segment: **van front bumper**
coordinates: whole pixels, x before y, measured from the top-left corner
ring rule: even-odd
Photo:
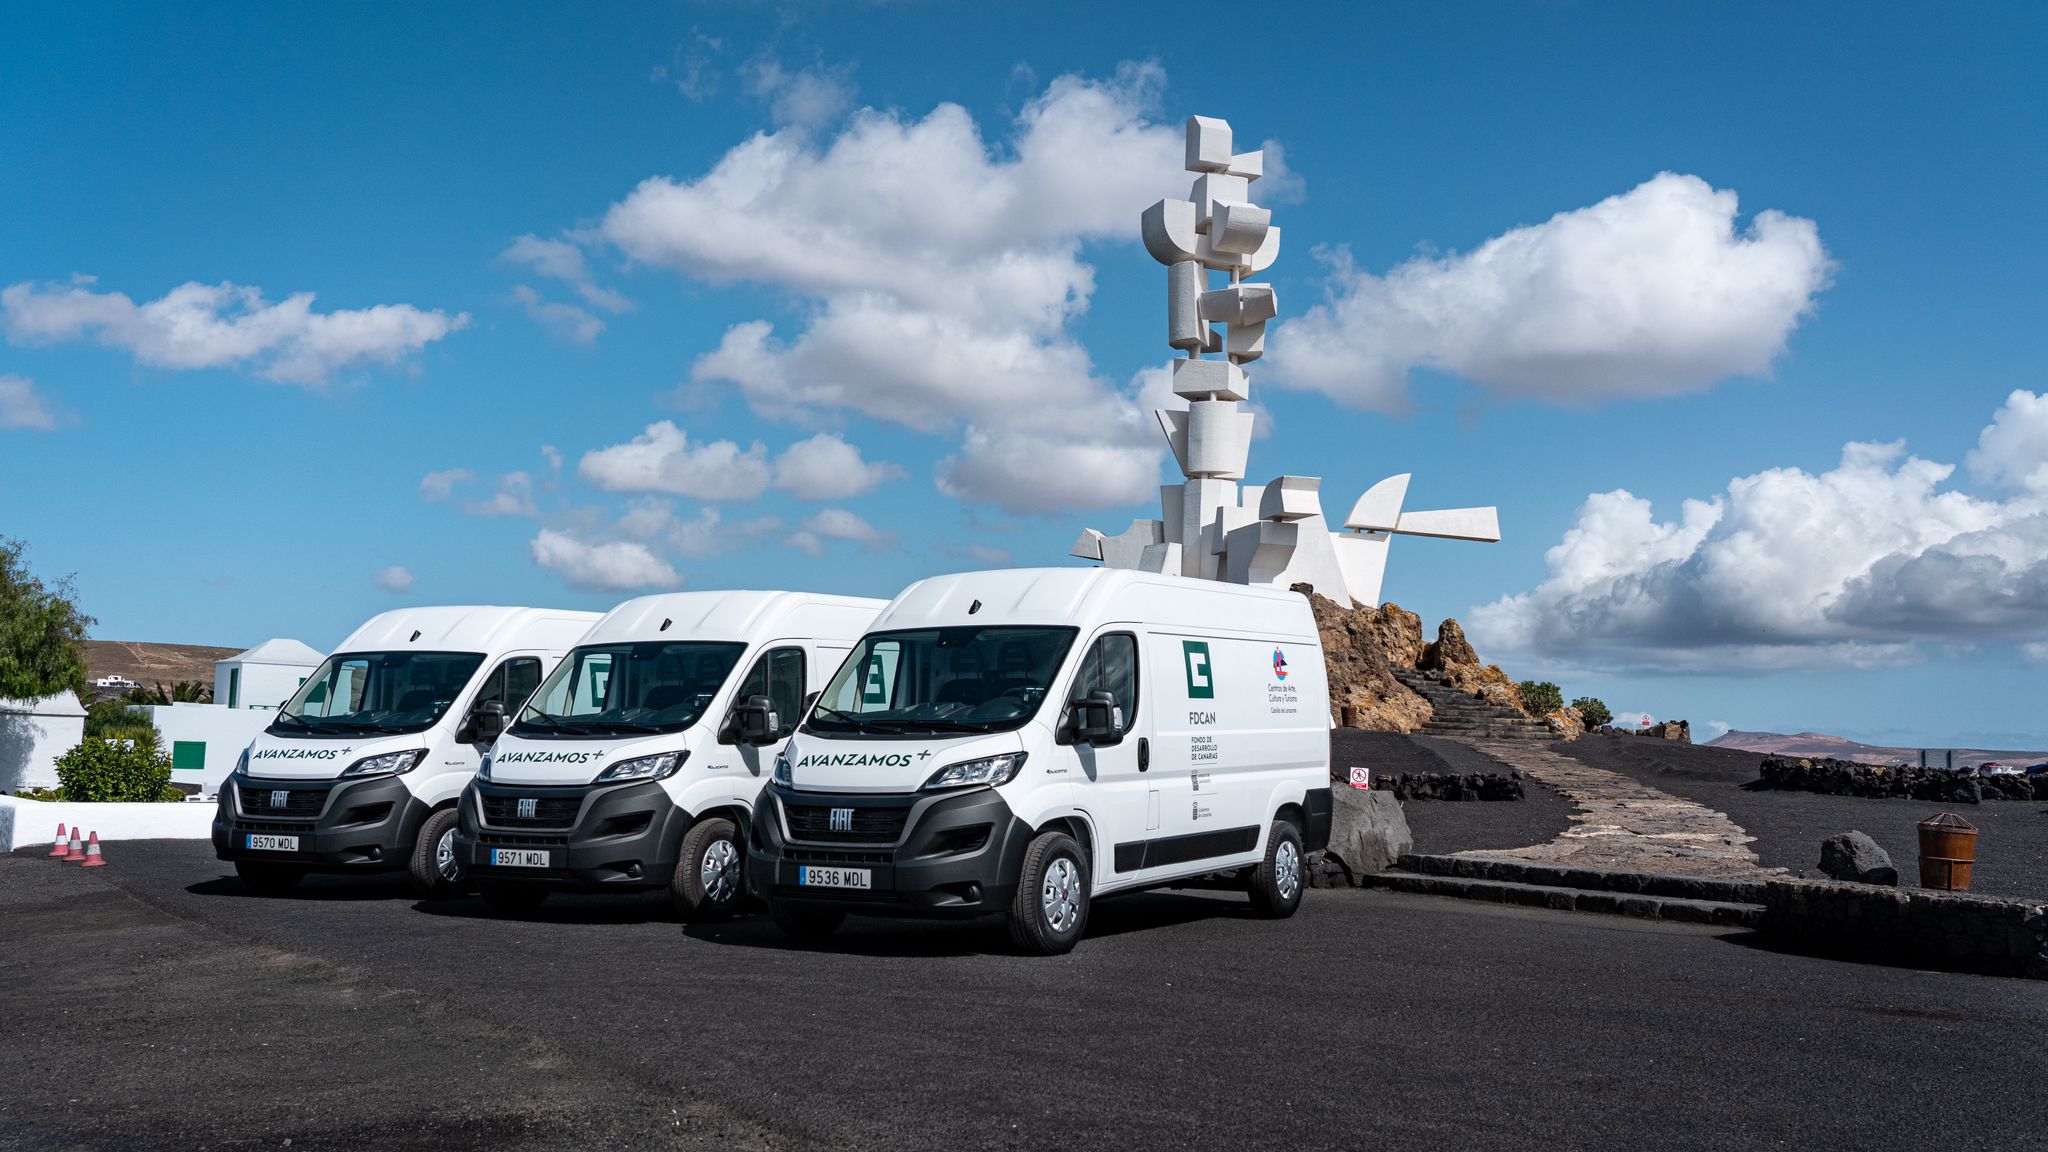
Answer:
[[[396,776],[316,780],[234,776],[220,791],[211,836],[217,859],[271,863],[320,872],[368,874],[408,869],[420,827],[431,810]],[[295,837],[297,849],[288,851],[249,848],[252,836]]]
[[[693,820],[657,782],[561,786],[522,785],[474,780],[462,795],[454,843],[457,860],[470,876],[541,884],[551,888],[593,891],[623,891],[667,887],[675,875],[681,838]],[[546,866],[500,865],[498,849],[547,853]],[[520,818],[520,800],[535,800],[533,817]]]
[[[757,802],[748,844],[747,882],[752,896],[870,915],[903,915],[965,918],[1006,911],[1016,890],[1024,851],[1034,833],[993,789],[981,788],[959,793],[889,795],[798,792],[770,783]],[[868,870],[871,886],[866,889],[820,888],[801,884],[801,869],[807,866]],[[829,813],[834,809],[852,811],[844,829],[833,831]]]

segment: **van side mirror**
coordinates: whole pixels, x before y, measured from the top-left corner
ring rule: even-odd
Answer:
[[[753,695],[734,705],[731,722],[738,743],[757,745],[771,744],[777,739],[780,726],[779,717],[770,698],[765,695]]]
[[[1069,711],[1071,729],[1075,743],[1083,743],[1098,747],[1112,747],[1122,742],[1121,711],[1113,693],[1105,689],[1097,689],[1089,692],[1085,698],[1071,703]]]
[[[495,743],[506,726],[505,707],[503,701],[489,700],[480,705],[472,712],[469,725],[472,742],[490,744]]]

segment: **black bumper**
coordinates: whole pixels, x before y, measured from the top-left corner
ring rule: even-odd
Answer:
[[[667,887],[677,867],[680,840],[693,820],[656,782],[566,786],[495,784],[475,780],[462,794],[454,843],[457,859],[470,876],[519,881],[577,890],[618,891]],[[496,848],[547,852],[547,867],[501,866],[493,863]],[[523,819],[516,814],[520,799],[537,800],[535,817]]]
[[[940,795],[839,795],[792,791],[771,783],[758,800],[748,844],[747,881],[751,895],[869,915],[972,917],[1006,910],[1015,891],[1025,849],[1033,833],[992,789]],[[800,869],[806,866],[867,869],[872,881],[869,889],[817,888],[800,884]],[[835,833],[821,814],[834,809],[852,809],[849,829]]]
[[[1328,847],[1332,829],[1334,801],[1332,787],[1307,789],[1303,807],[1306,826],[1303,830],[1303,851],[1308,852],[1322,851]]]
[[[316,872],[373,873],[408,869],[420,828],[430,811],[396,776],[345,780],[291,780],[236,777],[221,789],[211,835],[217,858],[283,864]],[[254,850],[247,847],[251,835],[296,836],[296,851]]]

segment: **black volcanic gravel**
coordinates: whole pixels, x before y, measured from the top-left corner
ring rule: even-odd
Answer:
[[[1918,884],[1916,823],[1945,809],[1940,802],[1829,796],[1804,792],[1745,789],[1755,779],[1764,754],[1675,743],[1641,737],[1588,735],[1575,743],[1551,745],[1552,750],[1724,812],[1758,841],[1751,845],[1766,866],[1789,868],[1817,878],[1820,843],[1829,836],[1853,829],[1869,834],[1891,857],[1906,887]],[[2048,805],[2027,802],[1989,801],[1950,807],[1981,830],[1971,891],[1985,895],[2048,897]]]
[[[1572,804],[1546,786],[1525,777],[1525,799],[1518,801],[1408,801],[1403,807],[1418,853],[1434,854],[1473,850],[1517,848],[1549,841],[1569,827]],[[1367,767],[1378,773],[1475,773],[1504,774],[1511,769],[1456,741],[1336,728],[1331,737],[1333,771],[1341,781],[1352,766]]]

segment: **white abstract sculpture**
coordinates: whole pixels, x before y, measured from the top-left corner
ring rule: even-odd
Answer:
[[[1272,285],[1243,282],[1275,261],[1281,238],[1270,211],[1251,203],[1251,186],[1263,173],[1263,152],[1233,154],[1231,126],[1223,120],[1196,116],[1187,120],[1186,169],[1197,175],[1187,199],[1163,199],[1141,214],[1141,234],[1147,251],[1168,268],[1168,346],[1187,354],[1173,363],[1172,387],[1189,407],[1154,412],[1186,482],[1161,488],[1162,519],[1138,519],[1119,536],[1086,529],[1070,554],[1108,566],[1281,587],[1304,583],[1337,602],[1378,605],[1390,538],[1401,535],[1498,542],[1497,511],[1491,507],[1403,513],[1408,474],[1381,481],[1355,503],[1341,533],[1330,531],[1321,509],[1319,477],[1284,476],[1264,486],[1243,486],[1255,418],[1241,406],[1250,396],[1245,366],[1263,355],[1267,323],[1277,316],[1277,298]],[[1211,287],[1211,274],[1227,276],[1225,287]]]

